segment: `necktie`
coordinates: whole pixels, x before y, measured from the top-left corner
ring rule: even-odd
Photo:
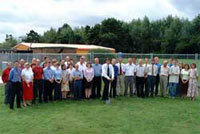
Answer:
[[[122,75],[122,67],[120,62],[120,75]]]
[[[154,64],[152,64],[152,77],[154,74]]]
[[[107,72],[107,76],[110,76],[109,64],[108,63]]]

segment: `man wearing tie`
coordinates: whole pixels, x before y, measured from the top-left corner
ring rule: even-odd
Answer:
[[[119,96],[123,95],[124,91],[125,80],[124,79],[125,65],[123,62],[122,64],[123,60],[124,59],[120,58],[118,60],[119,62],[115,65],[118,67],[118,71],[117,86],[117,95],[121,95]]]
[[[21,108],[21,103],[20,105],[21,100],[20,99],[21,83],[21,68],[19,66],[19,62],[17,61],[15,61],[14,66],[11,70],[9,76],[9,80],[11,83],[12,87],[10,91],[10,109],[14,109],[14,105],[15,97],[16,97],[17,104],[17,108]]]
[[[114,71],[113,67],[110,63],[110,59],[107,58],[106,61],[106,63],[102,65],[102,76],[104,84],[104,88],[102,101],[103,100],[108,100],[109,98],[108,99],[109,93],[109,87],[111,83],[114,78]]]
[[[148,66],[147,71],[148,76],[147,80],[148,84],[148,91],[146,92],[145,93],[146,97],[150,96],[149,95],[149,91],[150,91],[151,95],[152,98],[154,93],[154,88],[156,80],[156,77],[158,73],[158,68],[155,64],[154,59],[152,59],[152,64]]]

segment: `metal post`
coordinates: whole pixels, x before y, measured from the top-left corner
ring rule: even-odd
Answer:
[[[195,60],[198,60],[198,53],[195,53]]]

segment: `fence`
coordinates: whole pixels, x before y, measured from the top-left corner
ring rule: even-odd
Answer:
[[[182,62],[191,64],[189,63],[195,62],[199,68],[198,64],[199,65],[200,54],[142,54],[124,53],[118,53],[114,54],[106,53],[91,53],[85,54],[67,53],[54,54],[50,53],[0,53],[0,71],[1,73],[3,68],[5,68],[1,66],[4,65],[1,63],[9,61],[14,62],[12,61],[23,59],[27,62],[31,62],[32,58],[37,58],[41,60],[43,60],[44,57],[48,57],[51,59],[56,58],[54,59],[60,60],[65,59],[66,56],[70,56],[75,62],[78,61],[81,56],[84,55],[86,56],[87,60],[93,62],[95,57],[97,57],[99,58],[101,63],[103,63],[106,57],[107,58],[117,58],[120,56],[121,56],[125,59],[124,62],[127,62],[127,59],[131,57],[140,58],[147,58],[151,59],[156,56],[160,58],[160,62],[162,62],[163,59],[167,59],[172,58],[177,59]]]

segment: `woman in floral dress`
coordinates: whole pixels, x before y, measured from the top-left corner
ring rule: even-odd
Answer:
[[[189,73],[190,77],[189,82],[189,86],[187,94],[187,96],[191,98],[192,102],[193,101],[195,100],[195,96],[197,96],[198,92],[197,82],[198,80],[198,72],[196,66],[196,64],[194,63],[191,64],[190,75]]]

